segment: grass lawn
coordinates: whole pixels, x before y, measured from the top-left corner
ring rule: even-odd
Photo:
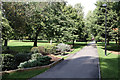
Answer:
[[[6,74],[2,76],[2,80],[26,80],[40,74],[41,73],[46,72],[44,71],[48,70],[48,68],[46,68],[42,69],[38,70],[40,69],[36,70],[34,70],[21,72],[15,72],[8,74]]]
[[[23,51],[27,52],[31,52],[30,51],[33,46],[34,42],[33,42],[29,40],[25,40],[22,42],[21,40],[21,42],[18,40],[10,40],[8,43],[9,48],[12,50],[20,52],[25,52]],[[86,42],[75,42],[75,46],[72,48],[75,50],[69,53],[74,53],[78,51],[86,45]],[[45,41],[39,40],[38,41],[37,45],[40,46],[45,46],[51,44],[47,42],[49,41],[43,40]],[[72,42],[67,42],[69,43],[65,43],[68,44],[72,45]],[[55,44],[57,43],[52,43]]]
[[[6,80],[6,78],[9,80],[14,78],[14,79],[18,80],[19,78],[21,80],[22,77],[22,80],[24,79],[25,80],[32,77],[37,75],[47,70],[48,69],[43,69],[41,70],[36,70],[21,72],[16,72],[8,74],[3,75],[3,80]],[[8,43],[9,48],[15,51],[16,51],[20,52],[25,51],[29,52],[30,50],[33,46],[33,42],[28,40],[26,41],[21,42],[23,41],[20,42],[19,40],[10,40]],[[75,46],[73,47],[74,51],[68,53],[71,54],[76,53],[77,52],[86,45],[86,42],[75,42]],[[38,46],[45,46],[51,44],[46,41],[38,41]],[[69,45],[73,44],[70,42],[66,44],[71,44]],[[61,56],[60,57],[66,58],[69,56],[65,57]],[[52,43],[55,44],[57,43]]]
[[[107,55],[106,57],[104,53],[105,53],[104,47],[104,43],[99,42],[98,44],[97,42],[97,46],[100,59],[100,66],[101,72],[101,76],[103,79],[106,78],[118,78],[120,74],[119,68],[120,64],[118,64],[119,62],[119,58],[117,57],[120,57],[120,55],[109,53],[107,51]],[[114,42],[110,42],[110,45],[107,46],[107,50],[116,51],[117,51],[118,47]]]
[[[22,42],[22,41],[20,42],[19,40],[11,40],[8,42],[8,45],[11,50],[18,51],[18,52],[24,52],[25,51],[25,52],[30,52],[31,48],[33,47],[33,44],[35,43],[29,40],[26,40]],[[50,43],[47,43],[47,41],[40,41],[39,39],[37,44],[38,46],[45,46],[45,45],[49,45]],[[53,44],[56,44],[56,43],[53,43]],[[46,43],[45,42],[46,42]]]

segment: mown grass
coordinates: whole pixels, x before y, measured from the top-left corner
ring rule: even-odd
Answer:
[[[9,48],[12,50],[19,52],[30,52],[30,51],[33,46],[34,42],[33,42],[29,40],[20,41],[18,40],[10,40],[8,43]],[[74,53],[78,51],[87,44],[85,43],[87,42],[75,42],[75,46],[73,47],[74,51],[72,52],[69,53]],[[40,46],[44,46],[49,45],[51,44],[47,42],[49,41],[43,40],[45,41],[39,40],[38,41],[37,45]],[[68,44],[72,45],[72,42],[67,42],[69,43],[65,43]],[[58,43],[54,43],[52,44],[56,44]]]
[[[44,71],[48,70],[48,68],[45,68],[41,69],[33,70],[20,72],[15,72],[3,75],[2,78],[2,80],[26,80],[31,78],[35,76],[40,74],[41,73],[46,72]]]
[[[30,51],[33,46],[34,42],[30,41],[26,40],[28,41],[24,41],[14,40],[10,40],[8,43],[9,48],[12,50],[19,52],[30,52]],[[44,43],[48,41],[46,41],[44,42],[39,40],[37,44],[39,46],[45,46],[51,44],[49,43]],[[57,43],[52,43],[55,44]]]
[[[119,68],[120,66],[119,62],[120,62],[119,58],[120,56],[120,55],[109,53],[107,51],[107,56],[105,56],[104,43],[99,42],[97,45],[98,53],[99,53],[100,65],[101,75],[102,79],[111,78],[115,78],[112,80],[117,79],[118,79],[120,74]],[[116,46],[114,42],[111,42],[110,45],[107,46],[107,50],[111,49],[109,50],[113,51],[117,49],[116,48],[119,46]],[[114,48],[111,48],[112,47]]]
[[[22,80],[20,79],[25,80],[31,78],[34,76],[35,76],[47,70],[46,67],[45,69],[37,70],[28,71],[20,72],[16,72],[8,74],[3,75],[3,80],[12,80],[10,79],[14,80],[12,79],[17,80]],[[9,48],[15,51],[21,52],[22,51],[28,51],[28,53],[33,46],[33,42],[29,41],[25,41],[21,42],[18,40],[10,40],[8,44]],[[75,42],[75,46],[73,47],[74,51],[68,53],[71,54],[76,53],[77,52],[86,45],[86,42]],[[51,44],[49,43],[44,43],[46,42],[41,43],[43,42],[38,42],[38,46],[45,46]],[[71,44],[69,45],[73,44],[70,42],[66,44]],[[62,56],[61,57],[66,58],[69,56],[66,57]],[[58,43],[54,43],[52,44],[56,44]]]

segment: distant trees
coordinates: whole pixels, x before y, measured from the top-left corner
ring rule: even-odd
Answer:
[[[91,34],[93,34],[95,38],[97,41],[102,40],[100,41],[104,40],[105,36],[105,7],[103,7],[101,6],[105,3],[103,2],[99,2],[99,0],[96,4],[96,8],[92,13],[88,13],[88,15],[91,14],[91,16],[88,16],[86,20],[88,20],[86,22],[87,26],[86,24],[87,28],[89,25],[89,27]],[[109,41],[112,39],[118,40],[118,36],[117,38],[118,32],[115,31],[116,28],[118,28],[117,24],[118,20],[118,16],[116,11],[112,9],[114,8],[113,7],[114,3],[113,2],[109,2],[108,4],[107,2],[107,43],[109,46]]]
[[[50,40],[54,40],[58,42],[63,42],[70,41],[72,40],[74,46],[74,41],[81,38],[83,34],[83,29],[84,25],[83,16],[84,15],[82,9],[84,8],[80,5],[82,4],[76,4],[75,7],[70,6],[67,6],[65,2],[34,2],[28,3],[30,2],[24,3],[26,2],[21,3],[17,3],[11,2],[8,3],[4,2],[3,5],[3,15],[10,21],[8,22],[13,30],[13,39],[27,39],[25,38],[32,39],[30,38],[34,39],[34,45],[32,46],[37,46],[37,41],[40,37],[46,39],[50,41]]]

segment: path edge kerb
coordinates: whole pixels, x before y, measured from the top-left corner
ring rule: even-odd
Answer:
[[[14,70],[4,71],[0,72],[0,75],[7,74],[15,72],[19,72],[26,71],[39,69],[48,68],[49,69],[59,63],[65,59],[62,58],[48,65],[44,66],[34,67],[30,68],[18,69]]]
[[[101,80],[101,73],[100,70],[101,72],[100,67],[100,58],[98,53],[98,62],[99,63],[97,63],[99,71],[99,80]],[[95,45],[97,49],[97,45],[95,43]],[[98,48],[97,51],[98,52]]]

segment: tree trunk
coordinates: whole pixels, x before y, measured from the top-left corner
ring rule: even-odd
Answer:
[[[73,48],[74,46],[74,38],[73,40]]]
[[[119,46],[120,44],[120,38],[118,42],[119,42]]]
[[[50,43],[50,39],[49,38],[48,43]]]
[[[115,39],[116,43],[117,45],[117,39]]]
[[[5,38],[4,46],[7,46],[8,42],[7,38],[6,40]]]
[[[87,41],[86,39],[86,43],[87,45]]]
[[[96,43],[98,42],[96,41],[95,41]]]
[[[52,44],[52,38],[50,41],[50,44]]]
[[[37,47],[37,43],[38,33],[36,33],[34,43],[34,47]]]

